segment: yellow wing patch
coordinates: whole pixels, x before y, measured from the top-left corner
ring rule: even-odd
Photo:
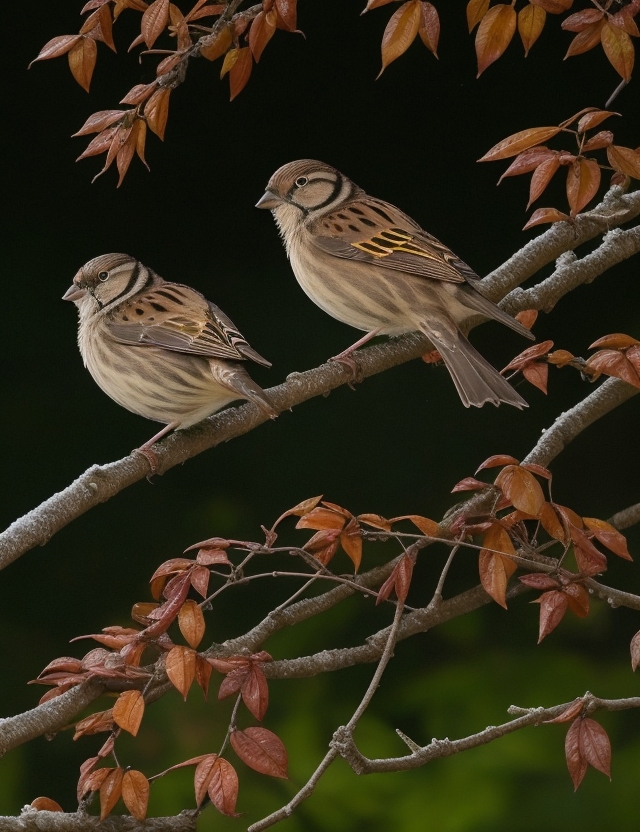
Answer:
[[[400,229],[393,228],[381,231],[368,240],[350,244],[371,256],[381,259],[397,252],[423,257],[429,260],[439,260],[440,258],[432,252],[412,242],[413,236]]]

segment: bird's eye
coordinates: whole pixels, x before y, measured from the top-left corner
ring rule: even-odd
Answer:
[[[295,183],[296,187],[300,188],[306,185],[309,181],[307,177],[303,176],[296,178]]]
[[[105,282],[108,278],[109,277],[109,273],[107,271],[103,271],[98,274],[98,278],[101,282]]]

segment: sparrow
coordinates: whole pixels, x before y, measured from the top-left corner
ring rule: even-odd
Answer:
[[[396,336],[415,331],[424,333],[440,354],[466,407],[505,403],[521,408],[528,404],[470,343],[465,334],[471,319],[480,315],[500,322],[530,339],[535,337],[520,323],[481,294],[478,275],[451,250],[396,207],[369,195],[334,167],[318,161],[305,159],[288,163],[274,173],[256,207],[272,210],[297,281],[308,296],[329,315],[367,333],[334,359],[349,361],[353,351],[376,335]]]
[[[240,399],[250,400],[270,417],[275,418],[277,413],[265,392],[252,379],[241,364],[248,359],[269,368],[270,363],[250,346],[230,319],[217,307],[196,290],[185,285],[166,281],[149,268],[128,254],[112,253],[94,258],[80,268],[62,299],[75,303],[79,313],[78,344],[85,365],[100,388],[121,406],[148,419],[164,423],[164,427],[137,450],[144,452],[171,430],[181,430],[192,426],[231,402]]]

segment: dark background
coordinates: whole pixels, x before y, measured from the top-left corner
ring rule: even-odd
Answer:
[[[304,297],[291,272],[270,215],[253,208],[273,170],[293,158],[317,158],[337,166],[369,192],[397,204],[484,275],[500,264],[536,233],[524,231],[528,176],[494,185],[507,163],[477,165],[475,161],[501,138],[523,128],[557,123],[586,106],[602,106],[619,80],[600,50],[562,62],[570,37],[553,17],[526,62],[519,41],[477,81],[472,37],[467,36],[463,3],[438,5],[443,25],[438,61],[418,42],[377,80],[381,36],[394,5],[358,17],[365,0],[300,0],[299,25],[307,37],[277,32],[239,99],[228,103],[228,80],[218,81],[220,62],[192,61],[187,82],[172,95],[165,143],[148,136],[149,174],[136,159],[119,190],[115,168],[90,185],[105,157],[73,163],[88,141],[69,138],[93,111],[113,108],[132,85],[152,80],[157,59],[125,53],[140,17],[125,11],[114,28],[118,56],[101,44],[90,97],[72,80],[65,57],[26,68],[48,38],[77,31],[80,4],[37,1],[12,7],[5,47],[5,124],[4,373],[2,513],[5,526],[95,464],[120,458],[149,437],[156,427],[114,405],[93,383],[76,351],[76,310],[59,300],[82,262],[108,251],[128,251],[169,279],[192,284],[225,310],[274,369],[251,372],[267,388],[291,372],[314,367],[355,340],[355,331],[327,317]],[[127,625],[131,603],[148,598],[147,581],[157,564],[211,534],[259,540],[259,528],[305,497],[321,493],[354,512],[419,513],[438,519],[451,503],[450,488],[493,452],[524,457],[544,428],[589,391],[573,371],[551,372],[549,397],[521,384],[531,409],[463,409],[445,370],[415,362],[306,404],[251,433],[125,492],[81,518],[3,572],[0,582],[0,714],[9,715],[35,705],[42,689],[24,687],[52,657],[88,650],[67,640],[114,623]],[[628,667],[628,641],[639,626],[637,614],[607,611],[599,602],[586,622],[569,621],[537,648],[537,609],[522,598],[507,613],[494,607],[402,646],[359,736],[367,753],[403,754],[392,730],[398,726],[420,743],[434,736],[455,738],[507,719],[507,705],[552,705],[591,690],[602,696],[633,695],[638,686]],[[592,771],[575,797],[563,762],[563,728],[537,729],[414,773],[358,780],[339,763],[288,829],[423,829],[426,816],[443,832],[497,829],[634,828],[640,728],[637,715],[602,716],[614,742],[614,783]],[[284,738],[291,754],[292,783],[271,782],[242,770],[241,821],[215,820],[216,828],[240,829],[285,801],[314,769],[334,728],[354,711],[372,670],[364,667],[323,679],[274,684],[267,724]],[[553,465],[555,498],[587,516],[605,517],[638,499],[638,403],[635,399],[580,436]],[[536,334],[580,355],[598,337],[617,330],[639,337],[637,263],[629,261],[575,292],[536,324]],[[225,727],[224,713],[193,691],[185,708],[176,696],[158,704],[135,744],[124,740],[130,763],[150,774],[181,759],[216,749]],[[91,737],[73,745],[67,733],[50,743],[39,739],[0,762],[0,813],[12,814],[42,792],[72,811],[77,767],[102,742]],[[381,625],[381,615],[357,603],[265,645],[278,658],[354,642]],[[265,584],[222,601],[208,620],[207,639],[218,641],[246,630],[288,590]],[[491,323],[473,332],[474,343],[499,368],[526,345],[516,335]],[[640,130],[636,88],[632,83],[614,104],[625,117],[609,122],[619,144],[637,147]],[[175,812],[192,801],[188,773],[176,773],[154,789],[152,812]],[[605,582],[640,592],[636,565],[612,562]],[[476,583],[474,565],[461,558],[449,591]],[[444,553],[419,572],[424,602]],[[537,203],[566,208],[560,183]],[[386,555],[372,548],[364,566]]]

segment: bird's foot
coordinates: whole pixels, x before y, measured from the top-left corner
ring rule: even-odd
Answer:
[[[350,372],[350,377],[347,381],[348,386],[353,390],[355,389],[354,385],[363,381],[363,374],[362,370],[353,358],[351,349],[350,349],[328,359],[331,362],[336,362],[346,367]]]

